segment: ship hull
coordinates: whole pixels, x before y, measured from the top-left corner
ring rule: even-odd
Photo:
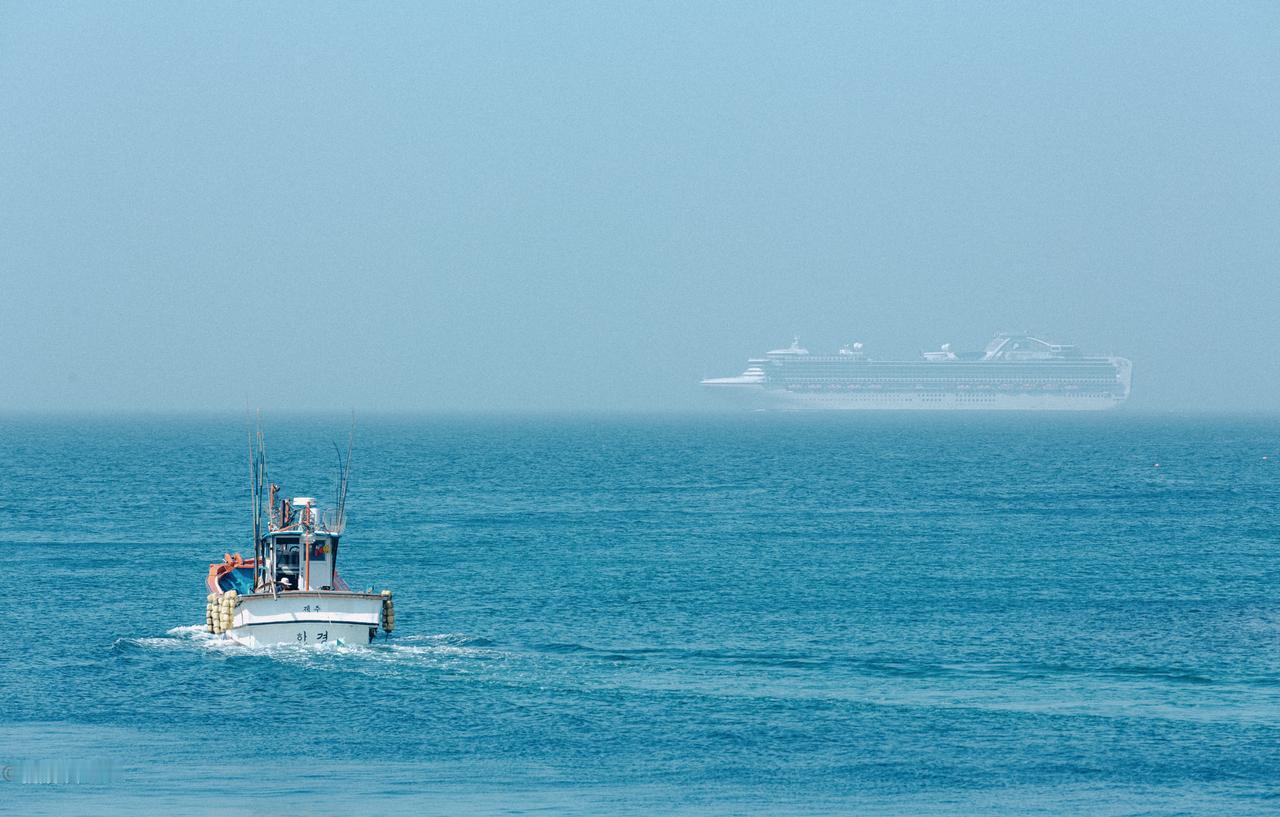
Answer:
[[[747,408],[774,410],[834,410],[929,411],[1096,411],[1113,409],[1124,401],[1124,397],[1116,395],[997,393],[876,392],[822,391],[801,392],[784,389],[742,385],[712,388],[716,395]]]
[[[739,376],[703,379],[702,385],[709,392],[752,408],[784,410],[1000,411],[1095,411],[1113,409],[1127,399],[1131,391],[1132,363],[1121,357],[1049,357],[980,361],[956,359],[917,361],[869,361],[854,355],[814,356],[798,348],[768,353],[764,359],[752,359],[750,367]],[[996,344],[1009,344],[1007,336],[998,336]]]

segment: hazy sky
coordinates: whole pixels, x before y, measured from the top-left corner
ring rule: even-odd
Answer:
[[[873,356],[911,355],[944,342],[977,348],[997,329],[1033,328],[1048,337],[1135,360],[1133,407],[1277,410],[1280,401],[1280,5],[1273,3],[772,3],[144,4],[1,4],[0,17],[0,409],[321,409],[691,408],[700,404],[699,377],[740,372],[747,358],[799,335],[816,352],[861,339]]]

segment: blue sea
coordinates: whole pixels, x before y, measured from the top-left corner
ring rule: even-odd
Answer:
[[[359,417],[342,568],[352,587],[394,590],[398,631],[370,647],[241,649],[204,635],[205,571],[226,552],[250,552],[246,419],[239,417],[0,418],[0,766],[0,813],[18,815],[600,815],[1280,815],[1280,419],[1142,415],[850,415]],[[265,417],[271,475],[291,495],[332,496],[347,417]]]

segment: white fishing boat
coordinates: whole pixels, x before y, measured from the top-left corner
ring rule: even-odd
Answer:
[[[210,633],[250,648],[283,644],[309,646],[332,644],[361,645],[372,643],[381,628],[387,635],[394,629],[395,617],[392,595],[387,589],[379,593],[353,591],[337,572],[339,545],[345,525],[345,506],[350,460],[350,445],[345,460],[339,456],[339,484],[334,508],[325,512],[312,497],[281,499],[279,486],[268,482],[263,438],[260,431],[250,456],[254,554],[249,560],[238,554],[225,553],[222,562],[209,565],[206,625]]]

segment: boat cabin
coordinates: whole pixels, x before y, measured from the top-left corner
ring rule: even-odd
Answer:
[[[269,590],[273,582],[277,591],[302,590],[337,590],[336,559],[340,534],[317,506],[316,500],[310,497],[298,497],[275,504],[273,495],[267,529],[262,536],[261,546],[263,570],[255,579],[259,590]]]

